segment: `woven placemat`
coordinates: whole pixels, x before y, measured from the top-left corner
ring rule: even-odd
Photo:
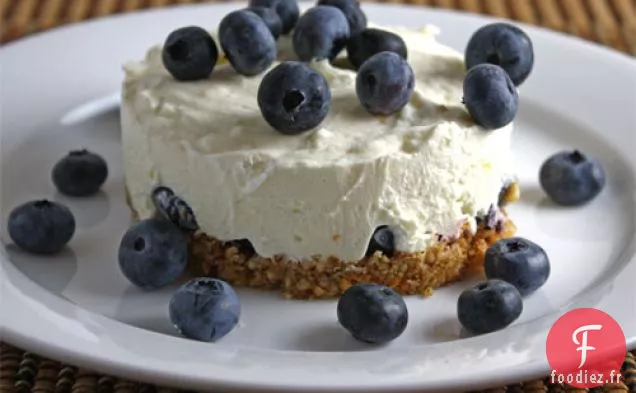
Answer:
[[[575,35],[636,55],[636,0],[377,0],[388,2],[405,3],[458,9],[469,12],[491,14],[499,17],[510,18],[531,24],[537,24],[556,30]],[[145,8],[165,6],[178,3],[186,3],[201,2],[196,0],[0,0],[0,13],[2,20],[0,27],[0,42],[7,42],[33,32],[49,29],[61,25],[121,12],[129,12]]]
[[[490,14],[500,17],[515,19],[526,23],[539,25],[594,41],[636,56],[636,0],[386,0],[389,1],[457,9],[469,12]],[[171,393],[180,391],[116,378],[47,359],[0,342],[0,392],[75,393]],[[67,24],[117,13],[181,3],[198,2],[189,0],[0,0],[0,42],[5,43],[32,33]],[[489,390],[487,392],[551,393],[588,391],[559,384],[552,384],[547,378]],[[622,383],[589,390],[593,392],[636,392],[636,351],[627,354],[622,370]]]

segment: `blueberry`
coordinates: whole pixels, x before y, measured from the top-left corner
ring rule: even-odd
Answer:
[[[121,241],[118,254],[118,258],[120,270],[129,281],[136,286],[143,289],[157,289],[165,286],[175,281],[186,270],[188,250],[188,243],[186,234],[166,220],[151,218],[140,221],[127,230]]]
[[[160,214],[178,227],[186,231],[193,231],[198,230],[199,226],[192,210],[183,199],[175,195],[173,191],[169,187],[160,186],[153,190],[151,198],[155,207]]]
[[[214,278],[197,278],[188,282],[179,288],[172,297],[169,304],[169,317],[176,329],[185,337],[197,340],[210,342],[218,340],[227,334],[237,325],[241,313],[241,309],[238,297],[233,288],[225,282]]]
[[[76,226],[74,217],[70,210],[62,204],[46,200],[38,200],[25,203],[14,208],[9,215],[7,227],[9,235],[17,247],[29,253],[45,255],[57,253],[70,241],[74,234]]]
[[[106,161],[99,155],[83,149],[81,150],[75,150],[70,152],[56,163],[51,172],[52,181],[60,193],[70,196],[79,197],[89,196],[98,192],[108,176],[108,167]]]
[[[240,239],[232,241],[231,240],[230,244],[235,247],[242,253],[249,257],[255,254],[255,250],[251,242],[247,239]]]
[[[475,122],[487,130],[494,130],[505,126],[511,122],[516,116],[518,105],[518,95],[517,90],[505,71],[501,67],[489,64],[481,64],[470,69],[466,75],[463,84],[464,104]]]
[[[485,26],[476,31],[470,39],[465,52],[466,67],[469,69],[480,64],[488,63],[500,66],[507,72],[515,86],[521,85],[531,73],[534,62],[534,54],[532,42],[525,32],[513,25],[505,23],[493,23]]]
[[[395,251],[394,236],[392,232],[388,226],[379,226],[374,232],[370,240],[368,248],[366,252],[366,256],[372,256],[375,252],[379,251],[383,253],[386,257],[392,257]]]
[[[293,32],[292,39],[293,48],[296,54],[301,61],[306,61],[327,59],[332,60],[345,46],[349,38],[350,32],[347,20],[342,12],[337,8],[330,6],[314,6],[301,16]]]
[[[550,263],[547,255],[543,248],[529,240],[518,237],[513,237],[499,240],[489,247],[485,255],[484,263],[486,276],[490,279],[499,279],[514,285],[522,296],[526,296],[532,293],[541,287],[547,280],[550,274]]]
[[[381,52],[372,56],[361,65],[356,77],[356,94],[363,106],[371,113],[375,115],[389,115],[398,111],[406,105],[412,96],[415,84],[413,71],[407,61],[399,55],[393,52]]]
[[[280,64],[266,74],[262,80],[257,93],[257,99],[262,115],[269,125],[283,134],[291,135],[298,134],[311,129],[319,125],[327,115],[330,107],[331,95],[328,84],[323,76],[304,63],[295,61],[288,61]]]
[[[503,329],[519,318],[522,312],[523,308],[522,298],[518,290],[511,284],[501,280],[496,279],[492,279],[477,284],[472,287],[465,290],[459,295],[457,306],[458,317],[461,324],[465,329],[475,334],[480,334],[492,332]]]
[[[606,181],[606,174],[599,160],[593,157],[584,154],[578,150],[558,152],[547,159],[541,166],[539,177],[541,186],[551,200],[560,205],[567,206],[579,206],[585,204],[595,198],[604,188]]]
[[[341,10],[344,14],[348,22],[351,36],[360,32],[366,28],[367,24],[367,20],[366,16],[362,10],[358,1],[354,0],[319,0],[317,5],[332,6]]]
[[[340,324],[356,339],[362,342],[373,344],[381,344],[390,342],[400,336],[406,328],[408,321],[408,312],[407,307],[402,297],[392,289],[385,286],[374,284],[357,284],[346,290],[339,299],[337,306],[337,314]]]
[[[357,69],[369,58],[376,54],[384,51],[395,52],[406,60],[407,58],[407,51],[406,44],[400,36],[384,30],[372,28],[368,28],[357,34],[352,36],[347,45],[347,53],[349,62]]]
[[[494,229],[499,232],[503,230],[505,222],[505,217],[499,208],[493,204],[491,204],[486,214],[481,216],[477,216],[476,219],[477,224],[483,226],[485,229],[490,230]]]
[[[247,76],[254,76],[266,70],[276,58],[277,53],[276,40],[261,17],[250,11],[244,10],[238,10],[230,13],[224,17],[219,26],[219,39],[225,55],[232,66],[238,73]]]
[[[268,27],[274,38],[277,39],[281,35],[282,27],[282,23],[280,18],[274,9],[270,8],[254,6],[246,9],[247,10],[254,13],[260,17],[265,23]]]
[[[162,52],[162,59],[165,69],[176,79],[182,81],[193,81],[207,78],[213,70],[218,59],[218,49],[213,39],[207,31],[199,27],[193,26],[188,26],[176,30],[169,34],[164,44]]]
[[[298,4],[296,0],[250,0],[249,5],[251,7],[265,7],[274,9],[280,18],[282,25],[282,34],[287,34],[293,29],[297,22],[300,12]]]

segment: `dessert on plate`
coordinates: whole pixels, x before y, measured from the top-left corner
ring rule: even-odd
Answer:
[[[234,285],[281,290],[290,298],[336,297],[354,284],[369,282],[385,285],[402,294],[430,294],[433,289],[483,269],[483,257],[489,245],[516,232],[502,206],[515,200],[519,191],[514,179],[511,144],[518,86],[527,75],[507,74],[503,57],[502,66],[474,67],[467,73],[464,55],[438,42],[435,26],[412,29],[368,25],[363,13],[348,2],[322,3],[300,14],[292,2],[279,2],[286,7],[270,8],[270,1],[228,14],[215,32],[189,26],[172,33],[163,44],[150,48],[143,60],[126,63],[121,112],[123,154],[128,202],[138,220],[163,214],[189,234],[189,266],[200,274],[218,277]]]
[[[152,48],[144,60],[127,64],[122,109],[124,152],[129,203],[139,220],[125,231],[118,250],[119,271],[134,286],[147,291],[174,284],[189,267],[200,273],[173,292],[168,308],[170,321],[182,337],[216,342],[235,329],[241,317],[241,301],[231,284],[281,289],[291,298],[338,297],[336,312],[339,324],[358,341],[377,345],[395,340],[406,330],[410,315],[402,294],[429,294],[432,289],[483,269],[486,279],[464,289],[457,299],[457,318],[464,329],[475,335],[504,329],[522,316],[524,298],[539,290],[550,278],[551,262],[544,248],[528,239],[512,236],[515,228],[502,207],[518,198],[518,188],[512,180],[510,142],[520,86],[532,70],[533,52],[529,38],[514,25],[498,23],[483,26],[470,38],[464,56],[436,42],[434,27],[415,29],[370,27],[359,5],[352,0],[324,0],[301,15],[294,0],[253,0],[249,7],[226,15],[216,35],[194,25],[173,31],[161,47]],[[15,246],[33,255],[55,255],[72,242],[76,228],[73,211],[60,202],[37,198],[14,207],[7,220],[7,231]],[[605,188],[606,174],[599,159],[576,149],[557,152],[544,161],[538,173],[539,185],[554,204],[571,207],[589,204]],[[51,169],[51,180],[60,194],[78,198],[97,195],[108,176],[108,165],[100,155],[84,148],[70,151]]]

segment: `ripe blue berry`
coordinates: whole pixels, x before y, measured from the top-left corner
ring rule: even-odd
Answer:
[[[470,288],[464,290],[458,298],[457,309],[459,321],[466,330],[476,334],[480,334],[492,332],[503,329],[519,318],[522,312],[523,308],[522,298],[518,290],[511,284],[501,280],[492,279],[477,284]]]
[[[367,24],[367,20],[366,16],[362,10],[358,1],[356,0],[319,0],[317,4],[319,5],[332,6],[341,10],[344,14],[348,22],[350,30],[350,35],[352,36],[360,32],[366,28]]]
[[[469,69],[480,64],[489,63],[502,67],[508,74],[515,86],[520,86],[531,73],[534,62],[534,54],[532,42],[526,33],[516,26],[506,23],[494,23],[485,26],[476,31],[470,39],[465,52],[466,67]]]
[[[328,84],[323,76],[304,63],[295,61],[288,61],[280,64],[267,73],[259,86],[257,99],[259,107],[264,118],[273,128],[284,134],[290,135],[298,134],[318,126],[327,115],[330,107],[331,95]]]
[[[332,60],[345,47],[350,35],[349,25],[345,16],[338,8],[330,6],[314,6],[301,16],[293,32],[292,41],[293,47],[296,54],[301,61],[306,61],[327,59]]]
[[[505,71],[501,67],[489,64],[481,64],[470,69],[466,75],[463,83],[464,103],[467,109],[475,122],[486,130],[493,130],[503,127],[512,122],[517,113],[518,105],[518,95],[517,90]]]
[[[388,226],[380,226],[375,230],[369,243],[368,250],[367,248],[366,256],[370,256],[379,251],[388,257],[393,257],[395,250],[394,235]]]
[[[62,204],[46,200],[38,200],[25,203],[14,208],[9,215],[7,227],[9,235],[17,247],[29,253],[44,255],[58,253],[70,241],[74,234],[76,226],[74,217],[70,210]]]
[[[599,160],[593,157],[584,154],[578,150],[558,152],[547,159],[540,168],[539,178],[541,186],[551,200],[560,205],[567,206],[579,206],[588,203],[600,194],[606,183],[606,174]]]
[[[143,289],[158,289],[173,282],[186,270],[188,250],[187,237],[185,233],[168,221],[153,218],[140,221],[127,230],[121,241],[118,256],[120,270],[129,281],[136,286]]]
[[[250,11],[244,10],[238,10],[230,13],[224,17],[219,26],[219,40],[226,57],[234,69],[240,74],[247,76],[254,76],[266,70],[276,58],[277,52],[276,41],[270,30],[261,17]]]
[[[414,86],[414,75],[410,66],[404,58],[393,52],[381,52],[372,56],[361,65],[356,78],[356,91],[358,99],[369,112],[375,115],[390,115],[402,109],[408,102],[413,94]]]
[[[486,276],[491,279],[499,279],[507,282],[515,286],[522,296],[526,296],[534,292],[542,286],[547,280],[550,274],[550,263],[547,255],[543,248],[530,240],[518,237],[500,239],[489,247],[485,255],[484,264]]]
[[[161,186],[154,189],[151,198],[156,209],[162,216],[170,221],[179,228],[186,231],[193,231],[198,230],[199,226],[192,210],[183,199],[175,195],[173,191],[167,187]]]
[[[225,282],[214,278],[196,278],[186,283],[176,291],[169,304],[169,317],[175,327],[183,336],[193,339],[210,342],[218,340],[230,332],[237,324],[240,318],[241,309],[238,297],[233,288]]]
[[[299,17],[300,12],[298,4],[296,0],[250,0],[249,5],[251,7],[265,7],[274,9],[280,18],[282,25],[281,34],[288,34],[295,26]]]
[[[347,45],[347,53],[349,62],[357,69],[368,59],[375,54],[386,51],[391,52],[395,52],[406,60],[407,58],[407,49],[404,40],[398,35],[384,30],[372,28],[368,28],[357,34],[352,36]]]
[[[69,152],[67,156],[58,161],[53,168],[51,174],[52,180],[59,192],[65,195],[76,197],[90,196],[98,192],[108,176],[108,167],[106,161],[99,155],[83,149]]]
[[[213,39],[207,31],[199,27],[193,26],[188,26],[176,30],[169,34],[164,44],[162,51],[162,59],[164,66],[175,79],[182,81],[190,81],[204,79],[210,75],[214,68],[218,59],[218,49]]]
[[[408,321],[408,312],[407,307],[402,297],[392,289],[385,286],[374,284],[357,284],[346,290],[339,299],[337,307],[337,314],[340,324],[356,339],[362,342],[373,344],[381,344],[390,342],[400,336],[406,328]]]
[[[231,241],[230,244],[237,248],[240,252],[248,256],[251,256],[255,254],[255,250],[251,242],[247,239],[239,239],[237,240]]]
[[[260,17],[265,23],[268,27],[274,38],[277,39],[281,35],[282,27],[282,23],[280,18],[274,9],[265,7],[254,6],[246,9],[246,10],[254,13]]]

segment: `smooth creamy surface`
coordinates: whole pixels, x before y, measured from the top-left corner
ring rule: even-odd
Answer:
[[[334,67],[325,62],[312,64],[328,81],[332,95],[331,109],[327,118],[318,128],[296,136],[283,135],[272,129],[261,116],[256,97],[262,75],[249,78],[236,74],[229,65],[218,65],[208,80],[184,83],[174,80],[162,66],[160,47],[151,48],[144,61],[127,64],[122,106],[122,133],[127,184],[133,207],[144,219],[155,212],[149,195],[158,184],[169,186],[191,206],[203,231],[222,240],[248,238],[261,256],[281,255],[300,260],[316,255],[335,256],[348,262],[363,257],[374,229],[381,225],[390,225],[396,233],[397,250],[420,251],[437,241],[437,234],[453,235],[466,219],[474,226],[474,217],[496,204],[504,179],[510,171],[510,148],[512,125],[492,132],[485,131],[473,123],[461,102],[464,68],[462,55],[436,42],[433,27],[419,30],[389,29],[403,36],[408,48],[408,60],[416,76],[415,92],[409,104],[398,114],[385,118],[374,117],[365,111],[355,95],[355,72]]]

